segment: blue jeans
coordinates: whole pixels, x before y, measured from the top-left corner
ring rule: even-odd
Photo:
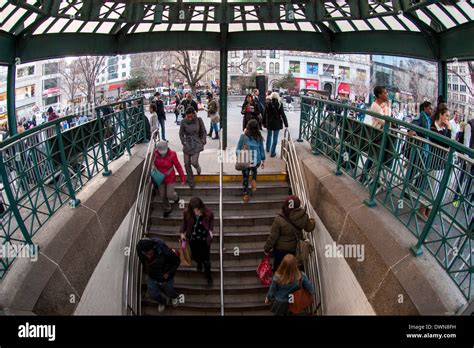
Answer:
[[[268,130],[267,133],[266,147],[266,151],[271,153],[271,155],[276,155],[276,148],[278,141],[279,134],[280,130]],[[273,136],[273,140],[272,142],[272,138]]]
[[[257,179],[257,169],[260,165],[260,163],[256,165],[258,166],[248,168],[243,170],[242,172],[243,178],[243,194],[250,194],[249,188],[249,180],[250,172],[252,172],[252,179],[255,180]]]
[[[174,288],[174,277],[170,279],[166,282],[161,283],[155,280],[148,276],[147,284],[149,295],[150,293],[151,298],[155,300],[161,304],[167,304],[167,300],[160,294],[162,290],[166,296],[171,299],[177,298],[178,294]]]
[[[161,140],[166,140],[165,135],[165,119],[160,117],[159,116],[158,120],[160,124],[162,137],[161,136]]]
[[[216,134],[216,138],[218,136],[219,132],[219,123],[212,123],[211,121],[211,132],[210,130],[211,137],[214,130]]]

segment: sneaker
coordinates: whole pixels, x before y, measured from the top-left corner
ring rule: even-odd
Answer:
[[[171,299],[172,306],[176,308],[179,305],[178,298],[173,298],[175,299]]]
[[[163,304],[159,304],[158,307],[158,312],[161,313],[165,310],[166,306]]]
[[[257,184],[256,180],[253,180],[252,178],[251,184],[252,190],[254,193],[257,189]]]
[[[274,153],[269,156],[271,157],[276,157],[276,153]]]

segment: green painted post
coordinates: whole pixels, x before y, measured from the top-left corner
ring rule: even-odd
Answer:
[[[56,128],[56,134],[58,141],[59,149],[60,153],[62,170],[65,177],[66,185],[69,192],[70,200],[70,206],[74,208],[80,205],[80,200],[76,198],[74,189],[71,182],[67,159],[65,153],[64,145],[62,136],[60,123],[59,122],[55,124]]]
[[[303,98],[301,98],[301,103],[300,118],[299,129],[299,133],[298,137],[297,142],[303,142],[302,136],[303,120],[303,116],[305,112],[308,113],[305,106],[307,105],[303,103]],[[307,121],[308,121],[307,117],[306,120]]]
[[[223,129],[222,135],[223,137],[223,149],[226,149],[227,145],[227,75],[228,57],[227,40],[228,24],[221,24],[221,38],[220,61],[220,93],[219,97],[220,105],[219,111],[220,115],[220,128]]]
[[[9,136],[13,136],[17,134],[16,105],[15,97],[16,71],[16,64],[9,64],[7,74],[7,107]]]
[[[123,110],[122,112],[118,112],[117,115],[120,122],[121,116],[123,116],[123,120],[124,124],[126,148],[129,155],[131,156],[130,138],[128,126],[127,117],[129,115],[134,112],[134,107],[133,105],[128,109]]]
[[[343,117],[342,122],[342,124],[340,134],[339,149],[339,153],[337,161],[337,165],[335,173],[338,176],[342,175],[340,168],[342,160],[342,156],[344,144],[344,139],[345,127],[347,120],[347,115],[348,109],[344,107],[344,112],[342,116]]]
[[[27,244],[33,244],[32,240],[25,225],[22,217],[18,208],[18,205],[10,186],[8,176],[5,169],[3,159],[3,151],[0,151],[0,174],[2,178],[3,186],[4,191],[8,200],[9,208],[13,214],[15,218],[19,228]],[[8,240],[9,237],[5,237],[7,242]]]
[[[438,61],[438,95],[444,96],[443,97],[446,102],[447,101],[448,93],[448,76],[447,61]]]
[[[375,197],[376,192],[382,166],[383,159],[385,154],[385,149],[389,131],[390,126],[390,122],[386,121],[384,125],[383,132],[382,140],[380,148],[380,151],[377,164],[375,176],[370,192],[370,196],[369,200],[364,200],[364,202],[368,207],[372,207],[376,206]]]
[[[324,104],[320,101],[318,101],[317,104],[318,104],[317,109],[317,121],[316,134],[316,138],[315,147],[312,152],[315,155],[319,155],[320,153],[319,149],[318,148],[318,143],[320,140],[320,134],[321,116],[323,105]]]
[[[95,112],[96,110],[96,115],[97,123],[99,138],[99,143],[102,156],[103,166],[104,171],[103,169],[102,175],[105,177],[112,175],[112,171],[108,169],[108,163],[106,154],[105,147],[103,132],[102,120],[100,112],[100,108],[96,107]]]
[[[439,190],[435,200],[430,214],[416,245],[412,246],[410,250],[414,256],[418,256],[423,253],[422,246],[428,235],[430,231],[435,218],[441,205],[444,196],[446,191],[453,167],[453,159],[455,150],[452,148],[450,148],[446,162],[442,179],[439,185]]]

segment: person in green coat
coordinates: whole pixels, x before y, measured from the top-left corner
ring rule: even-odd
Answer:
[[[303,235],[303,231],[312,232],[315,227],[315,223],[314,219],[310,219],[305,209],[301,207],[301,200],[296,196],[291,194],[285,201],[282,208],[282,212],[277,215],[273,222],[270,235],[264,247],[264,252],[267,256],[272,249],[274,260],[273,269],[274,273],[278,268],[283,258],[288,254],[295,255],[297,244],[299,239],[304,239]]]

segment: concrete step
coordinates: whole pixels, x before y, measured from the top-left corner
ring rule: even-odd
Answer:
[[[142,306],[142,315],[147,316],[158,316],[156,315],[165,316],[220,316],[220,311],[196,311],[191,309],[179,308],[174,308],[170,306],[167,306],[165,311],[161,313],[158,313],[157,306]],[[229,312],[225,311],[225,316],[269,316],[273,315],[270,310],[266,308],[262,310],[248,311],[233,311]]]
[[[236,196],[223,196],[223,211],[240,209],[244,210],[265,209],[281,209],[283,203],[287,197],[287,195],[271,195],[262,196],[255,193],[251,200],[247,204],[243,204],[243,199],[242,195]],[[219,208],[219,196],[205,196],[201,198],[207,207],[216,213]],[[156,196],[150,205],[155,209],[158,210],[162,209],[162,202],[160,196]],[[179,200],[183,200],[185,204],[184,207],[187,207],[192,196],[182,196]],[[174,207],[175,210],[185,209],[177,204]]]
[[[219,300],[215,302],[213,295],[209,296],[204,295],[198,298],[194,297],[192,302],[191,299],[187,300],[183,303],[180,303],[179,307],[174,308],[168,304],[166,310],[179,311],[183,309],[187,311],[192,310],[198,312],[202,311],[207,312],[221,312],[220,296],[214,296]],[[225,296],[225,311],[228,312],[255,311],[261,311],[266,309],[270,310],[270,305],[264,304],[265,295],[262,295],[263,299],[251,297],[252,300],[247,301],[237,298],[232,302],[228,302],[230,296]],[[149,307],[147,309],[148,313],[153,312],[149,315],[161,315],[158,311],[158,303],[148,298],[142,299],[142,307]]]
[[[281,181],[283,182],[287,180],[287,176],[286,172],[275,173],[271,173],[267,174],[264,172],[260,172],[258,176],[258,181]],[[195,175],[195,182],[210,182],[219,183],[219,174],[203,174],[201,175]],[[228,182],[242,182],[242,174],[229,174],[223,173],[223,182],[227,183]],[[180,178],[178,174],[175,181],[180,182]]]
[[[194,190],[191,190],[188,185],[176,185],[176,190],[180,196],[196,196],[200,197],[209,196],[219,196],[219,187],[218,183],[210,182],[197,182]],[[257,183],[257,191],[254,193],[253,198],[260,197],[264,197],[268,195],[289,195],[289,185],[285,182],[267,182],[263,181]],[[237,182],[226,182],[223,186],[223,196],[242,196],[242,184]]]
[[[265,241],[259,242],[229,242],[224,239],[224,254],[232,252],[234,254],[240,253],[244,250],[248,250],[259,249],[263,256],[263,250]],[[180,250],[180,246],[178,240],[175,235],[175,237],[167,243],[168,247],[172,248],[176,250]],[[213,240],[211,243],[211,254],[215,253],[218,254],[219,252],[219,242]]]
[[[241,294],[258,293],[262,293],[267,294],[269,287],[264,285],[258,280],[258,281],[251,284],[230,284],[224,285],[224,294]],[[202,284],[181,284],[175,284],[175,288],[178,293],[183,294],[200,294],[204,293],[211,294],[220,294],[220,283],[214,283],[212,287]]]
[[[265,242],[267,239],[270,233],[271,226],[266,226],[265,231],[253,231],[250,229],[256,227],[252,225],[248,232],[228,232],[227,229],[224,233],[224,243],[247,242]],[[174,242],[179,236],[179,232],[177,232],[177,228],[173,228],[173,231],[162,231],[157,225],[152,225],[149,232],[148,237],[157,237],[163,240],[167,243],[170,242]],[[220,239],[220,232],[214,232],[213,235],[214,235],[213,244],[218,244]]]
[[[264,209],[260,210],[231,210],[223,211],[223,222],[224,226],[251,226],[267,224],[272,224],[275,217],[281,211],[278,209]],[[165,219],[161,210],[153,210],[150,215],[150,224],[180,226],[183,217],[183,213],[181,210],[177,211],[172,211],[170,215]],[[218,217],[217,212],[214,212],[215,216],[214,224],[218,223]]]
[[[248,233],[252,233],[261,232],[261,233],[270,231],[272,224],[259,224],[261,225],[249,226],[225,226],[224,230],[225,238],[229,235],[240,235],[244,236]],[[179,236],[179,226],[169,225],[151,225],[149,229],[150,233],[157,233],[170,234],[175,233]],[[214,235],[221,233],[219,224],[215,220],[214,225]]]

